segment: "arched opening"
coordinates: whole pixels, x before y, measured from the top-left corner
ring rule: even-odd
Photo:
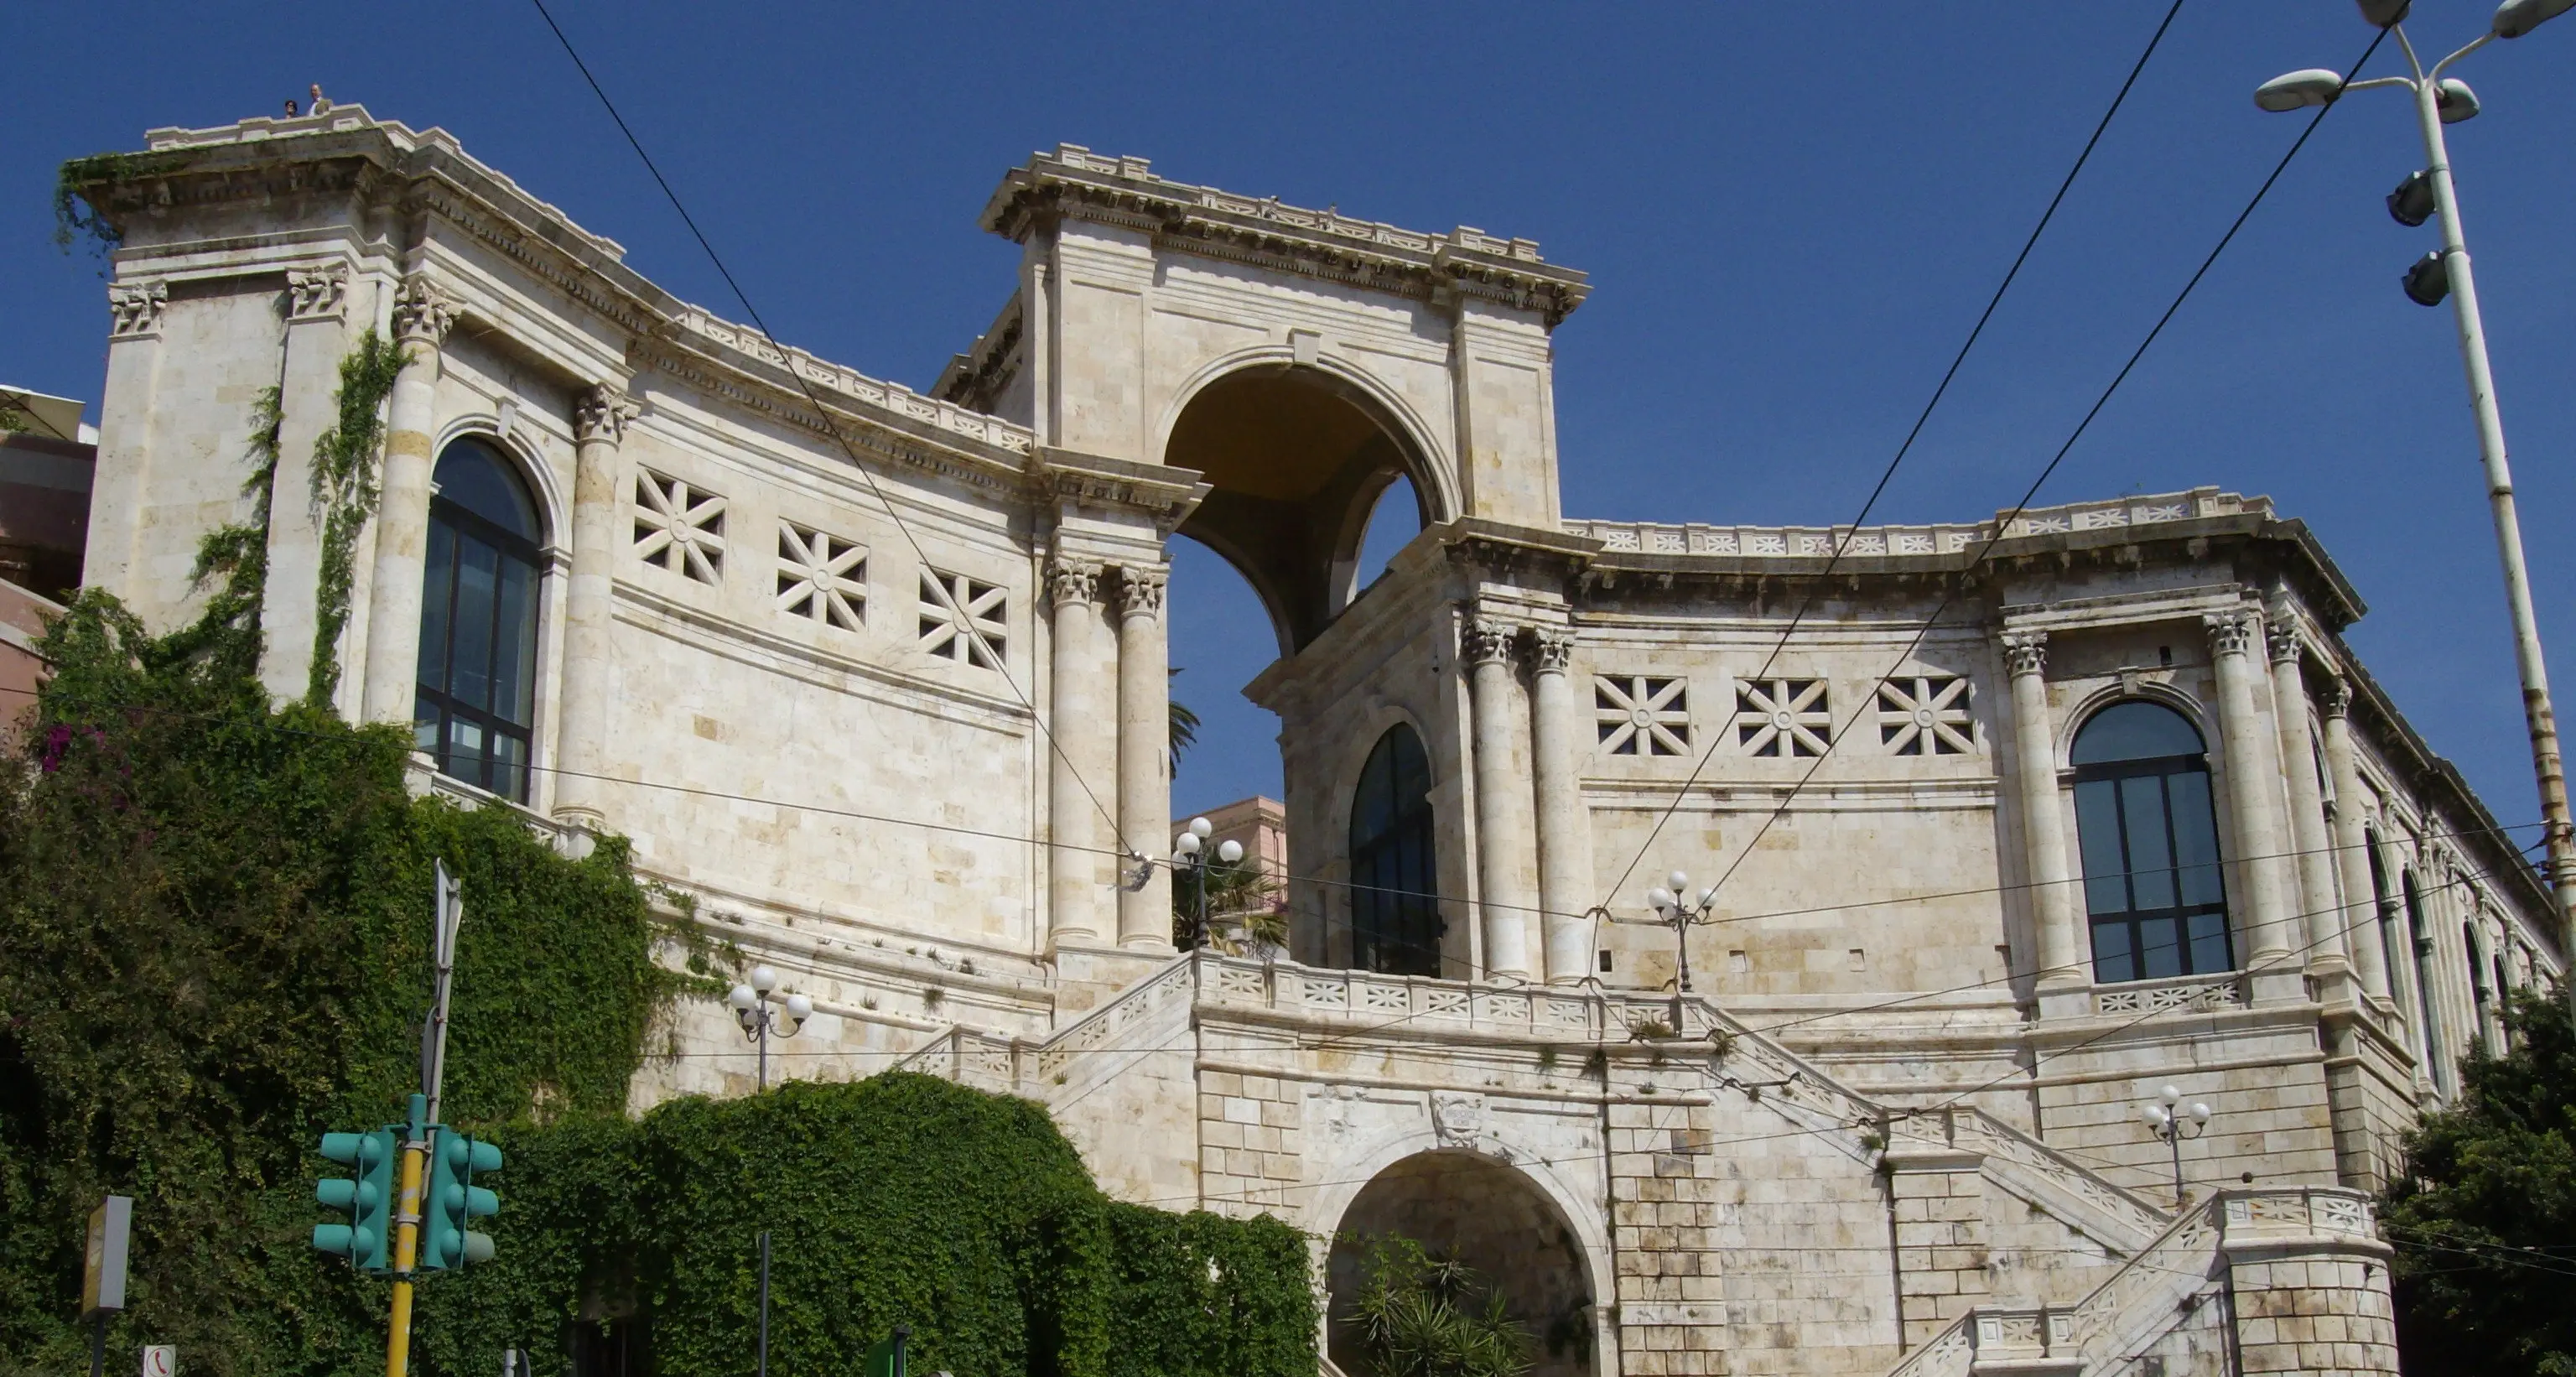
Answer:
[[[1413,728],[1398,723],[1380,738],[1364,765],[1354,793],[1349,830],[1351,898],[1350,963],[1353,968],[1390,973],[1432,976],[1442,975],[1440,945],[1442,927],[1437,896],[1436,826],[1430,798],[1431,776],[1427,753]]]
[[[2075,801],[2097,983],[2112,983],[2234,969],[2205,744],[2196,728],[2175,710],[2146,700],[2126,700],[2096,712],[2077,733],[2069,756],[2075,768]]]
[[[1166,605],[1172,700],[1188,724],[1186,741],[1175,731],[1172,787],[1175,822],[1249,798],[1284,795],[1278,715],[1253,703],[1240,690],[1276,658],[1276,646],[1268,612],[1260,596],[1228,561],[1198,542],[1176,538],[1167,547],[1171,566]]]
[[[1418,460],[1377,405],[1350,385],[1316,367],[1266,364],[1230,373],[1205,386],[1184,406],[1173,427],[1163,462],[1200,472],[1213,489],[1179,530],[1221,554],[1245,575],[1271,613],[1283,655],[1311,642],[1357,593],[1361,553],[1373,506],[1398,478],[1413,478],[1417,527],[1436,518],[1421,486]]]
[[[467,437],[448,444],[435,467],[425,563],[415,715],[416,746],[434,758],[441,773],[516,801],[527,801],[533,724],[542,527],[533,496],[511,462],[486,442]]]
[[[1410,479],[1399,475],[1375,500],[1363,525],[1364,535],[1358,548],[1352,597],[1354,602],[1385,572],[1393,557],[1423,529],[1421,502]]]
[[[1354,1303],[1367,1281],[1366,1262],[1371,1242],[1390,1234],[1415,1241],[1435,1258],[1463,1264],[1493,1294],[1528,1335],[1533,1377],[1575,1377],[1593,1371],[1592,1290],[1582,1248],[1570,1224],[1549,1198],[1516,1169],[1471,1153],[1435,1150],[1405,1158],[1378,1174],[1361,1190],[1339,1220],[1327,1266],[1329,1355],[1345,1373],[1365,1372],[1358,1328],[1352,1322]]]

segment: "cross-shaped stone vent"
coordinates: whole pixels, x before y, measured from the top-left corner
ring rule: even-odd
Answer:
[[[859,631],[863,625],[867,591],[866,548],[848,540],[783,521],[780,529],[776,604],[781,611],[849,631]]]
[[[1007,593],[1002,587],[957,574],[926,568],[920,577],[919,646],[934,655],[985,669],[1003,670],[1007,625]]]
[[[1686,679],[1642,676],[1596,676],[1594,683],[1599,743],[1603,754],[1638,756],[1679,756],[1689,753],[1690,722]]]
[[[642,469],[637,474],[634,508],[635,553],[646,563],[705,584],[720,584],[725,549],[724,526],[726,499],[693,488],[687,481]]]
[[[1824,679],[1779,678],[1738,681],[1736,725],[1740,744],[1748,755],[1778,757],[1817,757],[1829,753],[1833,730],[1828,684]]]
[[[1881,683],[1877,695],[1877,713],[1882,742],[1895,755],[1922,756],[1964,755],[1975,753],[1975,735],[1971,711],[1971,681],[1964,676],[1919,675],[1889,678]]]

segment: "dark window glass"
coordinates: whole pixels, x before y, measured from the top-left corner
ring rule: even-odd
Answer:
[[[2097,712],[2078,733],[2070,754],[2076,766],[2075,797],[2086,901],[2093,940],[2096,981],[2107,983],[2224,971],[2234,968],[2205,747],[2196,729],[2177,712],[2150,702],[2129,700]]]
[[[1351,812],[1352,963],[1355,968],[1400,974],[1439,975],[1439,939],[1443,928],[1436,899],[1436,858],[1428,760],[1416,733],[1400,724],[1382,736],[1363,768]]]
[[[540,554],[535,503],[512,466],[490,447],[471,439],[451,443],[436,466],[426,561],[416,712],[416,741],[447,775],[523,803],[528,795]]]

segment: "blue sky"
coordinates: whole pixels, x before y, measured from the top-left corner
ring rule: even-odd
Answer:
[[[972,224],[1000,172],[1059,139],[1151,158],[1164,175],[1437,231],[1458,223],[1539,240],[1547,257],[1591,272],[1596,294],[1558,333],[1558,418],[1570,515],[1823,524],[1851,516],[2159,17],[2166,2],[1629,6],[979,6],[713,5],[555,0],[556,12],[779,334],[856,368],[925,386],[1009,291],[1013,249]],[[2372,92],[2339,107],[2041,500],[2213,485],[2270,496],[2316,530],[2374,610],[2351,637],[2422,733],[2463,767],[2507,823],[2536,816],[2496,565],[2449,314],[2407,303],[2396,278],[2434,235],[2394,225],[2380,199],[2420,158],[2406,102]],[[720,313],[737,308],[524,0],[453,0],[440,6],[43,4],[15,11],[11,135],[0,148],[0,381],[88,399],[101,386],[106,318],[96,263],[52,248],[49,192],[59,159],[139,144],[143,128],[272,113],[309,84],[419,127],[435,124],[591,229],[622,241],[638,269]],[[1878,513],[1881,520],[1977,518],[2015,498],[2298,130],[2253,109],[2250,89],[2282,70],[2349,63],[2371,37],[2346,0],[2191,1]],[[2576,222],[2576,17],[2464,63],[2487,113],[2451,131],[2544,622],[2567,692],[2576,693],[2576,474],[2576,276],[2566,227]],[[1209,556],[1182,551],[1173,594],[1179,691],[1210,724],[1176,786],[1183,810],[1278,786],[1274,722],[1235,695],[1274,646],[1247,592]],[[2410,31],[2443,52],[2483,30],[2487,4],[2420,0]]]

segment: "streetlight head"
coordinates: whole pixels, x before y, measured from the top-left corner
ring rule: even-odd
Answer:
[[[2161,1089],[2160,1096],[2165,1106],[2170,1107],[2178,1104],[2182,1097],[2179,1087],[2168,1084]]]
[[[765,996],[775,989],[778,983],[776,972],[765,965],[754,967],[750,974],[749,985],[757,995]]]
[[[1717,892],[1717,887],[1712,885],[1702,889],[1696,901],[1699,907],[1705,908],[1712,903]]]
[[[1194,832],[1184,831],[1175,841],[1175,853],[1180,856],[1188,857],[1196,855],[1202,846],[1200,836]]]
[[[748,984],[735,984],[729,993],[729,1002],[733,1008],[739,1012],[749,1012],[758,1001],[758,996]]]
[[[2282,75],[2262,84],[2255,93],[2255,103],[2263,110],[2277,113],[2330,104],[2339,95],[2344,78],[2338,73],[2325,69],[2304,69]]]
[[[791,1019],[801,1022],[812,1015],[814,1007],[811,998],[801,993],[789,995],[786,1001],[786,1010]]]
[[[1243,848],[1239,840],[1227,839],[1219,844],[1216,851],[1217,859],[1222,863],[1230,865],[1240,861],[1243,855]]]
[[[1659,886],[1650,888],[1646,897],[1650,906],[1659,912],[1670,909],[1676,902],[1676,896],[1669,890]]]
[[[2505,0],[2494,12],[2491,22],[2491,31],[2496,37],[2510,39],[2523,36],[2542,23],[2576,7],[2576,0]]]
[[[2409,174],[2388,196],[2386,202],[2389,212],[2398,223],[2410,227],[2422,226],[2437,210],[2437,201],[2429,169],[2420,169]]]
[[[2464,82],[2456,78],[2444,77],[2438,83],[2436,89],[2437,114],[2443,124],[2454,124],[2466,121],[2480,113],[2480,104],[2472,89]]]
[[[2169,1123],[2170,1117],[2163,1105],[2149,1104],[2142,1109],[2141,1118],[2145,1123],[2154,1128],[2161,1129]]]
[[[2357,0],[2357,4],[2363,18],[2374,27],[2385,29],[2403,21],[2411,8],[2411,0]]]
[[[2205,1126],[2212,1116],[2212,1112],[2208,1104],[2195,1102],[2190,1108],[2189,1113],[2196,1124]]]
[[[2408,298],[2421,306],[2432,307],[2440,305],[2448,296],[2450,288],[2445,257],[2439,250],[2426,254],[2412,265],[2402,278],[2403,289]]]
[[[1213,826],[1209,819],[1203,816],[1193,817],[1188,826],[1188,831],[1193,835],[1203,840],[1207,838],[1212,834]]]
[[[1686,892],[1688,887],[1688,877],[1684,871],[1676,870],[1666,876],[1666,886],[1677,895]]]

